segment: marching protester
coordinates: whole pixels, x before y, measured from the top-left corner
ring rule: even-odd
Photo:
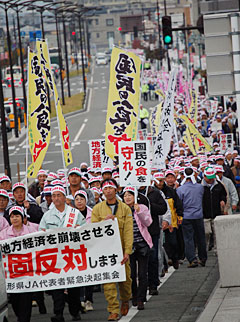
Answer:
[[[185,254],[187,259],[189,263],[188,268],[194,268],[198,266],[198,264],[205,266],[207,259],[207,253],[205,239],[205,235],[203,217],[203,210],[202,205],[203,201],[204,189],[202,185],[197,183],[195,178],[194,173],[192,168],[186,168],[184,172],[185,179],[181,182],[181,186],[177,189],[177,193],[183,204],[183,215],[182,228],[184,240],[185,248]],[[198,258],[195,252],[195,243],[196,241],[198,252]]]
[[[149,113],[147,109],[143,107],[142,103],[140,106],[140,116],[139,114],[140,119],[141,129],[146,129],[149,122]]]
[[[104,294],[108,304],[108,310],[109,314],[108,321],[117,321],[119,318],[120,311],[122,316],[127,315],[129,308],[129,302],[132,296],[131,289],[131,283],[132,285],[129,258],[132,253],[133,241],[133,223],[132,212],[130,208],[116,197],[116,194],[118,186],[114,179],[106,179],[102,181],[101,188],[106,199],[94,207],[92,212],[91,221],[92,223],[110,219],[114,220],[117,219],[119,228],[123,251],[123,258],[120,264],[125,265],[126,275],[126,281],[118,283],[121,303],[121,310],[119,307],[119,302],[117,298],[117,287],[116,283],[112,283],[104,284]]]
[[[149,199],[150,205],[150,211],[152,219],[152,223],[148,229],[152,239],[153,247],[150,253],[148,267],[148,277],[149,295],[158,295],[158,291],[157,288],[160,284],[159,277],[159,241],[161,228],[163,230],[167,229],[171,219],[160,221],[160,216],[163,216],[167,211],[167,206],[166,202],[159,191],[155,188],[151,186],[147,187],[143,186],[139,188],[139,192],[143,194]],[[160,222],[163,223],[160,228]]]
[[[4,189],[0,189],[0,217],[3,217],[4,215],[5,210],[7,207],[9,203],[9,196],[8,192]]]
[[[32,183],[29,188],[28,191],[31,195],[35,198],[39,196],[43,190],[44,186],[44,182],[46,181],[47,177],[47,172],[45,170],[41,169],[38,171],[37,178],[37,182]]]
[[[91,208],[87,206],[87,200],[88,202],[87,193],[83,190],[79,190],[75,193],[74,198],[74,202],[76,209],[78,209],[85,219],[87,223],[91,223],[91,218],[92,210]],[[93,309],[93,286],[86,286],[85,289],[85,307],[86,311],[92,311]]]
[[[227,192],[223,184],[216,179],[215,169],[211,167],[207,167],[204,171],[204,177],[202,181],[203,189],[204,187],[203,201],[202,205],[203,205],[204,224],[205,228],[206,240],[207,249],[209,249],[210,235],[213,234],[213,238],[214,242],[213,249],[216,250],[216,237],[214,225],[214,219],[218,216],[223,214],[227,214],[225,207],[227,199]]]
[[[12,190],[15,201],[15,202],[11,204],[6,208],[4,213],[4,217],[10,222],[9,213],[10,208],[13,206],[18,206],[23,207],[25,211],[29,221],[33,223],[39,224],[43,215],[43,213],[41,209],[36,203],[34,199],[28,200],[28,197],[26,200],[26,187],[23,183],[19,182],[13,185]]]
[[[52,201],[54,206],[44,214],[39,225],[39,230],[45,231],[49,229],[53,229],[61,227],[67,227],[69,223],[70,215],[73,214],[74,219],[74,223],[73,227],[81,226],[85,223],[85,219],[81,213],[76,209],[71,207],[66,204],[66,194],[65,189],[61,186],[56,185],[56,186],[52,188]],[[52,295],[53,301],[53,308],[55,316],[51,317],[51,322],[64,322],[63,311],[64,311],[65,301],[64,289],[58,289],[50,291]],[[81,320],[80,311],[81,307],[80,298],[80,287],[74,287],[72,288],[68,288],[68,300],[69,312],[72,316],[72,321],[77,321]]]
[[[12,206],[9,210],[8,215],[9,213],[9,218],[11,226],[7,227],[0,232],[0,240],[4,240],[21,236],[27,235],[32,232],[24,223],[24,219],[25,215],[23,207],[17,206]],[[33,292],[26,292],[24,293],[10,293],[10,300],[15,314],[19,322],[30,322],[31,317]],[[38,226],[36,230],[37,232]]]
[[[148,269],[148,261],[150,250],[153,246],[152,239],[149,233],[147,227],[151,226],[152,220],[151,215],[148,208],[143,204],[135,203],[136,188],[129,186],[124,189],[123,194],[123,199],[126,204],[131,208],[133,217],[133,231],[134,235],[133,242],[133,252],[130,256],[131,273],[132,283],[132,305],[137,307],[138,310],[144,310],[144,303],[146,300],[148,281],[147,275]]]
[[[85,191],[87,193],[88,197],[88,205],[89,207],[93,207],[95,204],[95,200],[94,195],[90,190],[85,188],[85,187],[82,183],[82,176],[81,172],[79,168],[76,167],[71,169],[70,170],[68,173],[69,187],[70,195],[66,197],[71,198],[72,202],[72,206],[74,206],[74,196],[76,192],[77,191],[81,189]]]
[[[168,229],[165,230],[165,240],[164,247],[167,253],[170,260],[172,260],[172,264],[175,269],[178,269],[179,265],[179,256],[181,252],[179,242],[178,242],[181,237],[181,233],[177,232],[182,221],[183,212],[182,203],[177,194],[175,190],[168,186],[166,184],[164,180],[165,176],[162,172],[154,174],[154,184],[157,188],[163,192],[168,203],[171,211],[171,224]]]
[[[231,180],[223,175],[224,171],[223,167],[221,166],[215,166],[216,176],[219,181],[222,182],[226,190],[228,198],[229,198],[229,204],[226,211],[230,216],[232,213],[232,211],[236,211],[239,200],[238,194],[235,186]]]

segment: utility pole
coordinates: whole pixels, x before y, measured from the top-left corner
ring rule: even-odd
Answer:
[[[8,141],[6,127],[5,115],[4,100],[2,84],[2,70],[0,65],[0,108],[1,122],[2,140],[3,148],[4,166],[5,172],[11,179],[11,174],[9,158]]]

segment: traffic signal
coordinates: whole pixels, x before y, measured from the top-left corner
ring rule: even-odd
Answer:
[[[76,34],[76,32],[74,31],[72,31],[72,36],[75,36]]]
[[[120,31],[122,31],[122,27],[118,27],[118,31],[122,32]]]
[[[165,45],[169,45],[173,43],[172,31],[172,27],[171,16],[163,16],[162,19],[162,26],[163,36],[163,40]]]

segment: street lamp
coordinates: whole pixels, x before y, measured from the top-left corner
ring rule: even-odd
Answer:
[[[17,138],[19,137],[18,128],[18,121],[17,110],[16,106],[14,80],[12,64],[11,47],[11,40],[9,28],[8,13],[8,9],[10,8],[11,2],[11,1],[6,2],[4,1],[0,1],[0,8],[4,9],[5,13],[6,24],[7,34],[8,52],[9,56],[9,60],[11,79],[11,87],[13,104],[14,116],[14,125],[15,137]]]
[[[22,78],[22,84],[24,103],[24,110],[26,116],[27,114],[27,100],[25,84],[24,65],[23,61],[22,46],[21,36],[20,25],[19,12],[25,7],[27,7],[33,3],[38,1],[40,0],[32,0],[21,2],[23,0],[16,0],[16,1],[11,3],[8,7],[12,9],[16,12],[17,16],[17,21],[18,35],[19,45],[20,55],[20,59]],[[50,1],[52,0],[45,0],[44,2]]]

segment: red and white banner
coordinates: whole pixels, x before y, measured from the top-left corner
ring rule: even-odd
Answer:
[[[90,140],[88,141],[89,147],[90,162],[90,166],[94,169],[99,168],[109,167],[113,168],[113,162],[111,158],[105,153],[105,141],[103,138],[102,140],[98,139],[99,140]]]
[[[119,164],[120,186],[123,187],[128,185],[137,186],[146,186],[150,185],[151,176],[150,167],[150,154],[149,141],[132,141],[130,142],[119,142]]]
[[[70,228],[59,228],[45,232],[38,232],[15,238],[4,240],[0,242],[5,273],[7,293],[20,293],[59,289],[106,283],[125,281],[125,266],[121,264],[123,256],[118,226],[117,220],[108,220],[97,223],[87,224],[76,229]]]
[[[231,153],[234,149],[233,133],[229,133],[227,134],[221,134],[220,137],[220,145],[219,143],[220,151],[221,153],[225,153],[227,151],[231,151]]]

